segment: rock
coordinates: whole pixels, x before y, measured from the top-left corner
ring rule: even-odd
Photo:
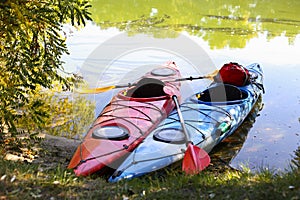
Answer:
[[[4,158],[5,160],[16,161],[24,161],[24,157],[18,156],[13,154],[7,153]]]
[[[34,163],[38,163],[39,164],[44,168],[50,169],[55,168],[58,166],[67,167],[77,147],[80,143],[81,142],[80,140],[70,139],[63,137],[54,136],[45,134],[41,137],[45,139],[40,143],[41,150],[38,158],[34,160]]]

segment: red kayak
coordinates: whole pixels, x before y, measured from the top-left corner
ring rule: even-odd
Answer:
[[[86,176],[102,170],[107,167],[115,169],[120,163],[117,161],[123,158],[136,148],[159,123],[168,116],[168,115],[175,107],[170,92],[167,95],[164,91],[170,91],[180,97],[180,82],[172,81],[180,78],[180,73],[174,62],[169,62],[164,65],[154,69],[146,74],[132,86],[119,92],[103,110],[95,121],[82,142],[78,147],[68,167],[74,169],[76,175]]]

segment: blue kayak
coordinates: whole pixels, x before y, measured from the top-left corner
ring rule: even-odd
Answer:
[[[249,84],[239,87],[218,82],[214,82],[206,89],[189,97],[185,102],[180,105],[186,128],[192,143],[209,153],[218,143],[219,143],[234,132],[241,124],[247,116],[263,91],[263,73],[259,64],[254,63],[246,67],[250,73],[250,79]],[[109,179],[110,182],[116,182],[125,179],[131,179],[163,168],[183,159],[186,148],[186,139],[181,126],[177,111],[175,109],[156,129],[152,131],[148,137],[126,158]]]

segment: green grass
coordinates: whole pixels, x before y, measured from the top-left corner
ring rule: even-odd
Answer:
[[[300,171],[296,170],[280,175],[275,175],[269,171],[265,171],[259,174],[253,174],[246,172],[241,172],[228,169],[221,172],[213,170],[205,170],[201,174],[193,176],[186,176],[177,169],[169,169],[163,172],[155,173],[128,181],[124,181],[117,183],[108,183],[104,178],[95,176],[89,177],[76,177],[73,172],[60,166],[54,169],[48,170],[44,170],[38,165],[34,164],[6,161],[0,158],[0,199],[127,199],[226,199],[291,199],[295,200],[300,198]]]

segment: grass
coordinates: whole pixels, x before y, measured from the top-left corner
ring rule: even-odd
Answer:
[[[208,168],[198,175],[192,176],[187,176],[181,172],[180,165],[174,165],[170,168],[163,170],[129,181],[122,181],[118,183],[108,183],[105,178],[96,175],[88,177],[76,177],[71,170],[65,169],[73,152],[72,148],[68,149],[66,143],[59,144],[58,140],[45,140],[49,142],[41,146],[44,151],[39,152],[38,158],[42,158],[43,162],[35,163],[7,161],[3,159],[4,152],[0,147],[0,200],[9,199],[47,199],[51,200],[66,199],[179,199],[206,199],[255,200],[260,199],[285,200],[283,199],[295,200],[300,199],[300,170],[299,157],[300,147],[296,152],[295,168],[286,173],[274,174],[272,171],[264,170],[260,173],[253,174],[245,168],[242,172],[234,170],[227,166],[232,157],[241,147],[252,125],[255,114],[252,120],[247,120],[235,134],[214,148],[211,153],[212,163]],[[55,142],[54,149],[48,148]]]
[[[222,172],[214,170],[205,170],[201,174],[194,176],[187,176],[183,174],[177,169],[169,169],[156,173],[129,181],[124,181],[112,184],[107,182],[104,178],[95,176],[87,177],[76,177],[73,172],[61,166],[54,169],[44,170],[39,165],[35,164],[7,161],[0,158],[0,199],[82,199],[270,199],[274,200],[279,199],[300,199],[300,170],[296,169],[290,172],[275,175],[268,170],[258,174],[254,174],[227,169]]]

